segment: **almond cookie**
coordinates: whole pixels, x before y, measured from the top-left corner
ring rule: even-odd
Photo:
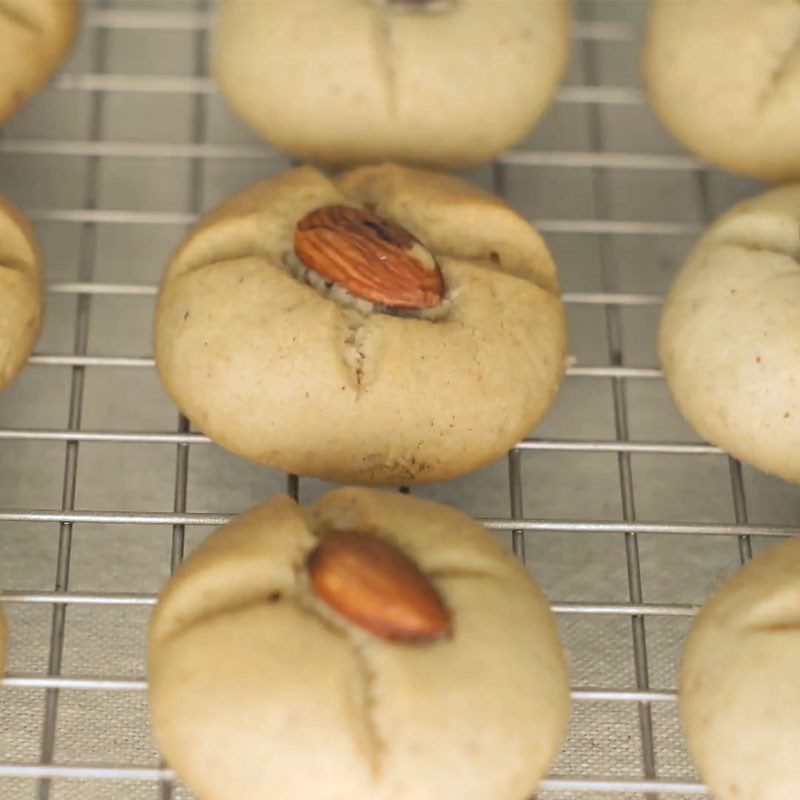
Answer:
[[[78,13],[76,0],[4,0],[0,5],[0,41],[3,57],[0,69],[0,122],[4,121],[18,110],[43,86],[56,70],[72,44],[76,30]]]
[[[391,160],[422,165],[455,167],[483,162],[525,137],[550,105],[562,77],[568,58],[570,37],[569,3],[563,0],[321,0],[317,2],[254,2],[250,0],[226,0],[221,7],[212,69],[232,109],[270,143],[292,155],[315,162],[340,165]]]
[[[449,507],[411,497],[362,489],[341,489],[302,509],[284,495],[261,505],[212,535],[170,580],[155,611],[150,631],[148,673],[154,733],[167,761],[201,799],[262,800],[266,797],[326,800],[515,800],[531,796],[561,745],[568,717],[569,693],[563,652],[548,603],[522,566],[481,525]]]
[[[665,376],[674,399],[684,417],[704,438],[745,462],[791,482],[800,482],[800,316],[800,184],[774,190],[735,207],[713,224],[690,255],[668,293],[661,318],[659,350]]]
[[[653,0],[644,51],[644,76],[651,105],[663,124],[682,144],[700,156],[731,171],[771,181],[800,180],[800,4],[795,0]]]
[[[44,300],[44,284],[40,252],[30,226],[21,213],[7,201],[0,197],[0,389],[5,388],[24,366],[41,331]]]
[[[173,258],[163,281],[157,310],[155,337],[157,367],[170,396],[198,428],[224,447],[240,455],[291,472],[344,482],[387,484],[430,482],[465,474],[498,457],[532,429],[553,401],[565,368],[566,331],[555,266],[543,240],[526,221],[496,198],[450,176],[388,165],[357,169],[330,181],[311,167],[295,169],[229,200],[203,220]]]
[[[703,608],[690,634],[684,656],[680,682],[680,712],[690,748],[700,772],[716,800],[785,800],[800,797],[800,760],[797,756],[797,743],[800,738],[800,554],[800,538],[795,538],[764,553],[726,581]]]

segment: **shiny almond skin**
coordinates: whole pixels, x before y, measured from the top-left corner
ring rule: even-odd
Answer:
[[[296,227],[294,239],[295,254],[305,266],[358,297],[389,308],[419,310],[434,307],[442,301],[444,290],[442,274],[432,254],[407,230],[366,210],[343,205],[329,205],[313,211],[301,219]]]
[[[395,546],[374,535],[347,531],[327,533],[308,558],[307,567],[314,594],[345,618],[380,638],[393,641],[425,641],[449,635],[453,629],[450,614],[437,590],[416,563]]]

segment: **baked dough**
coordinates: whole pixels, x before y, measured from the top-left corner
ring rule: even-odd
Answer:
[[[148,673],[154,734],[168,762],[202,799],[261,800],[265,797],[325,800],[517,800],[531,796],[555,755],[565,732],[569,702],[564,656],[548,604],[523,567],[483,527],[460,512],[429,501],[366,489],[341,489],[302,509],[284,495],[261,505],[212,535],[168,583],[155,612],[150,632]],[[339,617],[332,618],[309,593],[304,563],[320,532],[356,530],[385,538],[408,553],[434,582],[453,615],[453,637],[425,643],[393,643],[372,635]]]
[[[726,582],[705,606],[691,631],[684,656],[680,682],[680,712],[693,757],[715,800],[785,800],[800,797],[800,760],[797,756],[797,743],[800,738],[800,546],[800,538],[795,538],[762,554]]]
[[[452,9],[433,13],[408,9],[416,0],[399,3],[383,0],[319,0],[315,2],[254,2],[250,0],[227,0],[221,7],[212,69],[232,109],[269,142],[292,155],[309,161],[340,165],[391,160],[422,165],[455,167],[483,162],[525,137],[551,103],[561,80],[569,56],[570,30],[569,3],[565,0],[455,0]]]
[[[800,179],[800,4],[795,0],[652,0],[644,52],[644,75],[651,106],[668,130],[691,151],[731,171],[771,181]]]
[[[5,388],[24,366],[41,331],[44,299],[44,285],[40,253],[31,228],[21,213],[7,201],[0,197],[0,389]]]
[[[70,48],[76,31],[78,13],[76,0],[1,0],[0,5],[0,50],[4,54],[0,66],[0,124],[20,109],[50,78]]]
[[[717,221],[701,239],[672,285],[665,303],[660,326],[660,355],[668,385],[683,416],[704,438],[745,462],[792,482],[800,483],[800,291],[800,184],[777,189],[734,208]]]
[[[231,199],[203,220],[175,255],[163,279],[156,316],[155,345],[158,370],[170,396],[199,429],[232,452],[291,472],[344,482],[380,484],[418,483],[442,480],[469,472],[498,457],[532,429],[552,403],[565,370],[566,330],[555,265],[541,237],[524,219],[495,198],[451,176],[387,165],[357,169],[331,181],[312,168],[297,168]],[[342,202],[372,209],[409,230],[438,256],[448,292],[435,320],[360,311],[321,293],[288,269],[297,220],[318,207]]]

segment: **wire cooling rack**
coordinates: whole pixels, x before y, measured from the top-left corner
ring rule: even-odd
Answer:
[[[30,108],[8,125],[0,142],[2,189],[27,209],[44,244],[49,280],[47,329],[30,367],[0,399],[0,576],[12,628],[10,662],[0,698],[0,798],[190,797],[159,759],[148,733],[143,656],[147,617],[166,576],[208,531],[276,490],[309,500],[326,487],[235,460],[212,445],[170,407],[155,381],[149,331],[157,279],[169,253],[198,215],[231,192],[289,166],[231,120],[206,73],[210,9],[202,2],[87,2],[81,40],[68,67]],[[705,797],[681,740],[676,714],[675,671],[688,624],[711,587],[772,537],[792,535],[800,504],[792,488],[745,469],[693,435],[677,416],[666,393],[653,345],[662,293],[696,235],[719,210],[758,187],[711,171],[681,151],[657,128],[642,99],[636,67],[644,5],[640,0],[586,0],[577,4],[572,68],[551,115],[528,142],[468,177],[498,192],[534,220],[556,253],[564,283],[574,363],[555,409],[535,435],[519,443],[504,462],[450,484],[418,490],[480,516],[527,563],[552,599],[571,660],[574,705],[571,734],[540,798]]]

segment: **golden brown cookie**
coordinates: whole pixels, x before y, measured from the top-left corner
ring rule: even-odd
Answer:
[[[212,69],[232,109],[268,141],[300,159],[339,165],[395,160],[406,163],[450,167],[486,161],[526,136],[550,104],[561,80],[569,55],[570,13],[567,0],[339,0],[309,2],[254,2],[250,0],[227,0],[221,5]]]
[[[520,800],[532,795],[560,746],[568,718],[569,692],[563,652],[549,605],[524,568],[479,524],[449,507],[407,496],[361,489],[342,489],[303,509],[283,495],[259,506],[212,535],[176,573],[162,595],[151,625],[148,672],[154,733],[167,761],[203,800],[261,800],[265,797],[335,800]],[[446,612],[446,625],[434,605],[438,601]]]
[[[166,389],[193,423],[218,443],[239,455],[296,473],[346,482],[385,484],[432,482],[464,474],[498,457],[532,429],[552,403],[565,370],[566,330],[555,265],[541,237],[527,222],[498,199],[451,176],[387,165],[358,169],[330,181],[313,168],[295,169],[230,199],[203,220],[175,255],[163,279],[156,317],[156,363]]]
[[[44,283],[40,253],[32,229],[21,213],[7,201],[0,197],[0,389],[5,388],[24,366],[41,331],[44,300]]]

